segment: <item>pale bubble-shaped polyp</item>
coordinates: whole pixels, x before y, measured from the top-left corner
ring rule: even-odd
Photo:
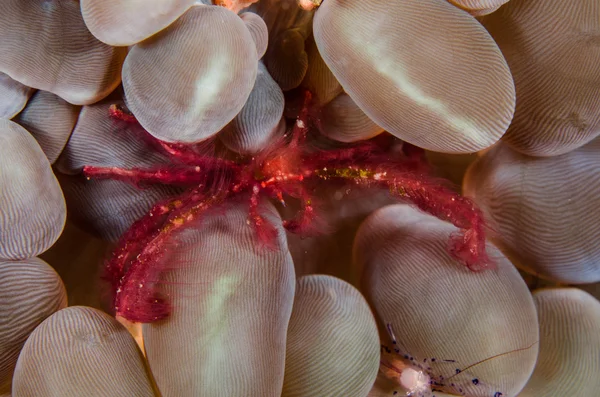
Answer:
[[[25,344],[18,360],[13,380],[12,397],[38,397],[124,396],[139,397],[151,397],[155,396],[149,374],[146,369],[143,357],[131,335],[119,322],[105,313],[88,307],[76,306],[58,311],[43,322],[35,329]]]
[[[231,205],[225,210],[211,211],[203,221],[184,231],[178,238],[178,245],[167,260],[168,271],[158,283],[159,290],[169,299],[172,311],[168,320],[144,325],[143,332],[148,361],[162,395],[166,397],[194,396],[215,397],[244,396],[280,397],[283,383],[287,332],[294,297],[295,279],[293,263],[288,250],[280,218],[271,206],[266,206],[260,211],[276,228],[279,234],[274,249],[262,248],[253,229],[247,222],[248,214],[246,205]]]
[[[524,386],[532,372],[537,358],[539,333],[537,317],[533,299],[524,281],[515,267],[490,243],[486,248],[495,262],[496,268],[477,272],[472,271],[452,258],[448,251],[448,236],[458,231],[454,226],[405,205],[394,205],[377,210],[364,222],[357,234],[354,249],[355,264],[361,273],[361,287],[374,312],[382,333],[382,342],[390,348],[400,348],[400,354],[387,355],[415,366],[420,364],[431,377],[442,385],[435,388],[447,393],[480,397],[489,397],[498,392],[507,397],[515,397]],[[381,393],[400,389],[389,380],[376,385]],[[389,324],[399,344],[393,347],[385,329]]]
[[[542,158],[523,155],[502,144],[490,150],[469,167],[464,182],[464,190],[467,195],[475,198],[486,215],[488,222],[496,233],[492,234],[494,240],[507,256],[518,266],[540,277],[563,283],[591,283],[600,281],[600,214],[598,210],[600,202],[600,139],[596,139],[590,143],[571,152],[558,156]]]
[[[343,396],[366,397],[375,379],[379,366],[379,338],[375,321],[368,304],[357,289],[345,282],[332,276],[320,275],[310,275],[299,278],[288,332],[283,397],[330,397]]]
[[[326,0],[315,13],[313,32],[320,54],[344,89],[362,110],[378,125],[403,140],[426,149],[450,153],[466,153],[481,150],[497,142],[507,129],[513,115],[515,104],[515,89],[508,65],[494,41],[478,21],[463,11],[444,1],[436,0],[356,1]]]
[[[0,119],[0,259],[17,260],[35,256],[45,251],[58,239],[66,221],[66,210],[65,199],[47,158],[37,142],[24,128],[11,120]]]
[[[111,47],[97,40],[88,30],[84,23],[78,2],[65,0],[51,1],[25,0],[3,0],[0,16],[0,54],[0,71],[27,86],[51,92],[71,103],[80,105],[93,103],[109,95],[121,82],[121,68],[127,51],[126,47]]]
[[[0,261],[0,325],[0,395],[10,392],[11,381],[20,351],[32,331],[45,319],[56,311],[67,306],[67,297],[64,285],[57,273],[45,262],[37,258],[31,258],[24,261]]]
[[[201,141],[214,135],[239,113],[249,96],[256,78],[258,61],[256,46],[249,31],[242,20],[234,13],[222,7],[202,5],[195,5],[174,23],[148,40],[136,44],[128,54],[123,67],[123,84],[128,106],[144,128],[154,136],[165,141],[192,142]]]

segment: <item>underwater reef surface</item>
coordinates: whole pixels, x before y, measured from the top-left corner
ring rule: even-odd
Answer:
[[[408,396],[421,397],[598,397],[600,388],[600,77],[600,3],[596,0],[94,0],[2,0],[0,8],[0,396],[27,397],[129,396],[366,397]]]

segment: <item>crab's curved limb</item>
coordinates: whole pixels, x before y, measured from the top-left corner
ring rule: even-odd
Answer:
[[[127,270],[127,264],[131,261],[131,256],[139,252],[144,245],[151,239],[164,220],[165,216],[178,209],[183,205],[183,201],[178,198],[174,198],[162,201],[152,207],[147,214],[133,224],[120,239],[111,257],[105,264],[105,273],[104,277],[110,282],[113,289],[113,298],[116,293]]]
[[[476,206],[472,200],[459,194],[444,186],[427,181],[414,175],[397,175],[382,181],[390,190],[391,194],[411,202],[421,210],[443,220],[450,222],[461,230],[450,237],[450,253],[472,271],[478,271],[494,267],[494,264],[487,255],[485,225],[483,214]]]
[[[237,167],[236,163],[232,161],[204,155],[194,149],[192,145],[173,142],[166,142],[154,137],[144,129],[134,115],[117,104],[114,104],[109,107],[109,116],[115,120],[138,127],[140,133],[140,137],[150,145],[158,149],[175,161],[184,164],[192,166],[200,166],[204,168],[233,167]],[[206,142],[202,144],[196,146],[206,146],[203,151],[207,151],[212,142]]]
[[[475,205],[472,200],[462,196],[445,186],[435,181],[429,181],[422,175],[409,171],[403,170],[394,164],[382,164],[377,167],[360,167],[349,165],[329,168],[325,167],[315,170],[313,175],[323,179],[342,179],[363,187],[378,186],[387,188],[393,196],[409,202],[416,206],[423,211],[451,223],[461,230],[450,238],[450,253],[472,271],[477,271],[494,267],[494,263],[489,258],[486,251],[485,224],[482,212]]]
[[[121,278],[114,299],[114,307],[117,315],[130,321],[146,323],[160,320],[168,316],[170,309],[169,305],[159,295],[156,290],[156,283],[163,270],[162,264],[167,244],[176,232],[187,226],[191,223],[199,221],[208,210],[223,202],[227,198],[222,194],[207,196],[198,193],[190,198],[191,204],[171,212],[167,219],[143,246],[135,258],[131,260],[125,273]]]
[[[204,155],[193,149],[193,146],[187,144],[166,142],[155,138],[155,145],[159,147],[162,151],[168,155],[174,160],[178,162],[192,166],[199,166],[205,168],[217,169],[218,168],[229,168],[238,169],[239,165],[233,161],[217,157]],[[196,146],[209,146],[213,142],[206,142],[203,144],[199,144]]]
[[[273,225],[269,222],[259,213],[260,195],[262,188],[259,183],[253,183],[251,193],[249,211],[249,223],[253,226],[260,243],[264,246],[272,250],[276,249],[276,243],[277,231]]]
[[[291,140],[288,146],[290,150],[294,150],[298,148],[301,144],[305,142],[308,134],[309,126],[308,124],[309,116],[310,105],[312,101],[312,93],[307,90],[304,93],[303,104],[300,112],[297,117],[291,132]]]
[[[162,184],[184,186],[193,186],[205,183],[207,179],[207,175],[211,171],[199,166],[193,167],[182,166],[156,167],[152,169],[146,169],[136,168],[126,169],[118,167],[107,167],[83,166],[83,175],[88,179],[111,179],[129,183],[135,186],[140,187],[153,184]]]
[[[292,219],[283,221],[283,225],[287,231],[305,236],[311,236],[323,233],[325,225],[318,225],[316,212],[312,198],[304,187],[300,186],[299,188],[299,192],[293,195],[294,196],[300,199],[301,208],[297,215]]]

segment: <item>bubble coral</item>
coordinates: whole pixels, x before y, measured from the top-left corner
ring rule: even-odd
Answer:
[[[354,262],[361,276],[361,290],[371,305],[377,319],[384,348],[382,352],[382,373],[370,396],[384,396],[403,392],[397,379],[403,376],[405,371],[426,375],[429,381],[420,393],[413,389],[414,396],[438,395],[437,391],[455,395],[478,396],[513,396],[523,388],[534,368],[538,350],[538,324],[533,300],[524,281],[512,264],[494,246],[488,245],[488,253],[496,261],[496,269],[483,272],[470,272],[456,263],[445,249],[445,238],[455,227],[404,205],[393,205],[375,211],[363,224],[357,234],[354,249]]]
[[[197,0],[154,0],[151,7],[146,0],[107,0],[103,1],[87,0],[81,0],[81,13],[87,27],[92,34],[101,41],[112,46],[130,46],[142,41],[162,30],[174,22],[194,4]]]
[[[540,353],[537,365],[528,383],[519,396],[524,397],[547,397],[567,394],[577,396],[593,396],[600,389],[600,381],[597,376],[599,371],[600,339],[597,334],[600,327],[600,302],[588,293],[574,288],[548,288],[534,291],[533,296],[537,309],[540,325]]]
[[[56,95],[46,91],[38,91],[29,100],[26,107],[13,120],[26,129],[36,140],[44,152],[50,163],[54,164],[66,145],[77,122],[81,108],[71,104]]]
[[[144,341],[150,367],[164,396],[195,395],[212,395],[217,396],[242,395],[271,396],[280,395],[284,374],[287,329],[293,305],[296,280],[292,261],[287,248],[281,220],[273,207],[266,205],[263,212],[264,219],[273,223],[275,232],[272,250],[257,249],[256,236],[246,222],[249,213],[242,205],[234,204],[225,211],[205,213],[201,227],[190,227],[183,230],[178,245],[171,247],[170,268],[177,264],[176,271],[167,271],[155,290],[170,298],[170,304],[174,309],[168,320],[143,325]],[[183,368],[179,367],[181,362],[189,363]]]
[[[378,369],[378,352],[379,340],[373,315],[361,294],[350,285],[334,277],[322,275],[311,275],[300,278],[297,284],[296,294],[288,331],[288,342],[286,348],[286,362],[284,383],[282,397],[340,395],[362,396],[367,394],[371,387]],[[327,331],[327,339],[320,336]],[[307,384],[311,385],[310,390],[305,389]]]
[[[24,346],[16,366],[12,392],[16,396],[33,396],[42,395],[51,397],[56,396],[75,397],[84,394],[96,395],[100,393],[105,395],[154,396],[152,385],[141,355],[134,341],[125,328],[107,314],[94,309],[83,307],[70,307],[59,311],[42,322],[31,334]],[[71,376],[75,373],[81,376]]]
[[[600,105],[600,50],[598,46],[600,25],[600,3],[595,0],[578,0],[567,3],[559,0],[511,0],[496,12],[482,18],[482,23],[490,33],[506,58],[515,82],[517,101],[514,118],[503,139],[514,149],[525,154],[537,156],[554,156],[566,153],[587,143],[600,134],[600,116],[597,110]]]
[[[11,262],[5,261],[0,261],[0,299],[2,303],[0,314],[0,394],[10,392],[11,379],[21,350],[30,333],[44,320],[53,313],[67,306],[67,299],[64,285],[54,270],[45,262],[37,258],[31,258],[27,260]]]
[[[459,158],[480,158],[469,173],[464,189],[481,201],[483,212],[494,226],[493,244],[475,238],[496,265],[487,272],[472,272],[448,252],[448,236],[468,236],[474,208],[440,182],[424,175],[424,162],[414,147],[381,133],[385,128],[404,139],[440,151],[463,153],[482,149],[497,141],[512,118],[515,79],[518,119],[537,112],[526,92],[552,77],[544,98],[565,97],[550,104],[553,109],[569,109],[575,91],[592,99],[595,69],[587,66],[594,53],[578,50],[593,45],[595,4],[577,0],[556,25],[562,37],[536,34],[558,5],[514,0],[482,20],[495,41],[469,16],[490,11],[505,1],[376,1],[349,0],[301,1],[301,11],[294,0],[262,0],[242,10],[249,2],[228,1],[219,9],[206,0],[161,2],[172,9],[159,16],[140,1],[105,2],[75,1],[9,2],[5,4],[48,28],[40,35],[38,25],[8,32],[0,67],[5,97],[0,109],[34,136],[40,147],[16,124],[2,120],[0,158],[0,252],[29,257],[47,249],[63,227],[64,205],[49,169],[52,162],[67,198],[70,218],[107,240],[115,241],[159,202],[174,202],[201,184],[188,178],[201,162],[211,182],[201,194],[225,193],[229,196],[172,235],[167,233],[142,278],[145,297],[163,298],[170,319],[131,327],[144,337],[145,360],[122,325],[94,309],[77,307],[52,313],[64,306],[64,293],[53,271],[29,272],[36,259],[17,261],[14,255],[0,267],[8,323],[24,325],[0,335],[2,367],[11,369],[27,335],[13,379],[12,396],[76,396],[82,394],[184,396],[188,395],[329,396],[457,395],[498,397],[593,394],[597,387],[598,301],[576,290],[563,288],[531,294],[508,258],[524,269],[564,282],[589,282],[595,275],[594,125],[567,138],[557,129],[542,135],[543,128],[523,130],[522,140],[543,148],[535,154],[555,154],[557,149],[571,152],[549,159],[534,159],[511,150],[525,151],[508,136],[495,149]],[[62,249],[42,258],[56,266],[71,291],[89,288],[82,274],[96,274],[95,259],[81,258],[80,230],[72,230],[61,238]],[[359,231],[354,248],[355,288],[335,277],[303,274],[326,271],[349,279],[350,245],[360,221],[372,210],[402,198],[456,223],[455,227],[408,206],[387,207],[372,214]],[[586,59],[576,81],[590,81],[589,87],[566,84],[562,76],[574,74],[544,57],[564,59],[564,42],[574,49],[573,61]],[[98,103],[117,83],[126,49],[102,45],[102,35],[133,45],[123,101],[120,89]],[[129,293],[135,285],[135,255],[149,246],[140,237],[122,269],[115,272]],[[80,178],[84,164],[111,170],[107,175],[136,175],[134,183]],[[406,176],[394,197],[369,171],[372,166]],[[267,183],[271,176],[315,174],[325,162],[330,174],[305,178],[301,183]],[[140,174],[163,170],[180,183],[143,185]],[[441,156],[445,174],[460,182],[463,173],[451,164],[457,156],[428,152],[427,157]],[[326,221],[343,229],[309,239],[290,232],[320,228]],[[589,122],[588,102],[576,102],[571,110],[584,116],[565,118],[579,127]],[[319,136],[283,135],[292,124],[353,145],[334,143]],[[183,89],[208,78],[233,80],[232,89],[222,85],[201,85],[193,95]],[[186,106],[195,100],[210,116],[205,128]],[[301,89],[314,92],[313,100],[297,120]],[[445,212],[454,198],[466,205],[458,218]],[[39,52],[43,67],[31,73],[30,50]],[[176,212],[156,221],[156,232],[183,213]],[[408,90],[394,90],[407,74],[414,78]],[[126,112],[127,104],[147,127],[153,138]],[[383,65],[391,69],[392,86],[377,71]],[[190,165],[173,156],[173,150],[194,157]],[[405,187],[426,182],[428,195]],[[453,128],[456,121],[474,121],[473,128]],[[98,42],[82,25],[78,5]],[[248,186],[232,195],[231,187],[244,180]],[[190,64],[200,52],[210,58]],[[0,28],[13,25],[6,20],[0,16]],[[3,372],[4,394],[10,373]],[[515,57],[510,48],[525,45]],[[372,32],[384,26],[384,37]],[[351,66],[335,64],[350,59]]]
[[[41,1],[33,0],[7,0],[2,2],[2,18],[0,18],[0,33],[3,38],[0,44],[0,51],[3,55],[0,59],[0,71],[26,86],[51,92],[71,103],[79,105],[93,103],[105,97],[113,91],[120,83],[120,71],[126,52],[126,48],[109,46],[97,40],[88,30],[83,20],[78,2],[70,0]]]
[[[262,0],[247,9],[261,16],[264,20],[269,32],[269,41],[267,51],[264,57],[264,62],[270,74],[284,91],[288,91],[300,86],[308,70],[309,64],[308,55],[305,49],[305,42],[311,35],[313,13],[299,8],[296,0]]]
[[[129,51],[123,66],[123,86],[129,107],[146,130],[156,137],[167,141],[196,142],[213,136],[235,117],[247,101],[256,79],[258,64],[256,45],[244,22],[233,12],[225,8],[199,4],[192,7],[175,22],[149,39],[137,44]],[[165,57],[165,51],[173,54]]]
[[[283,134],[286,125],[282,118],[284,109],[284,95],[281,89],[266,70],[264,64],[261,60],[258,64],[258,71],[255,83],[248,99],[240,111],[230,123],[221,130],[218,136],[220,141],[227,147],[235,152],[248,154],[256,153]]]
[[[466,194],[476,198],[494,230],[499,232],[492,238],[515,264],[541,277],[563,283],[590,283],[600,281],[600,233],[598,205],[600,158],[600,139],[596,139],[583,147],[557,157],[537,158],[518,153],[506,145],[500,145],[490,150],[471,165],[465,177],[464,188]]]
[[[440,0],[410,1],[360,1],[326,0],[315,12],[313,32],[318,49],[325,62],[347,93],[376,124],[405,141],[426,149],[450,153],[474,152],[488,147],[500,139],[510,124],[515,106],[515,90],[509,68],[499,49],[488,33],[474,18],[450,4]]]
[[[20,112],[25,106],[29,98],[35,90],[14,80],[4,73],[0,73],[0,117],[10,119]]]
[[[451,3],[459,8],[464,9],[472,15],[476,16],[480,16],[489,14],[495,11],[499,8],[504,4],[508,2],[508,0],[447,0]]]
[[[50,247],[60,237],[66,218],[66,207],[64,198],[56,178],[52,172],[48,159],[34,138],[22,127],[10,120],[0,119],[0,209],[0,258],[11,260],[25,259],[38,255]],[[45,197],[40,201],[38,197]]]

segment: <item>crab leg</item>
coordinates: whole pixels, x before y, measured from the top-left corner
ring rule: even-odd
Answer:
[[[172,159],[184,164],[195,166],[199,165],[208,168],[238,166],[233,162],[228,160],[210,157],[202,155],[193,149],[188,145],[180,143],[170,142],[166,142],[154,137],[145,130],[133,114],[122,109],[119,105],[114,104],[109,107],[109,113],[112,118],[126,123],[138,126],[143,134],[140,134],[147,143],[152,145],[161,150],[172,158]]]
[[[133,224],[120,239],[115,250],[114,250],[110,260],[108,260],[105,266],[105,277],[109,279],[115,291],[120,287],[121,280],[125,273],[127,264],[130,260],[131,255],[138,252],[152,237],[156,230],[164,220],[164,216],[181,207],[184,204],[180,198],[165,200],[153,206],[147,214]]]
[[[304,95],[304,99],[302,108],[297,118],[291,133],[292,139],[289,145],[289,149],[295,149],[303,143],[306,139],[308,132],[308,116],[309,106],[312,100],[312,95],[310,91],[305,91]]]
[[[165,252],[166,243],[172,238],[173,234],[194,221],[200,220],[207,210],[217,205],[226,199],[226,195],[216,195],[207,197],[199,194],[191,198],[191,205],[172,212],[162,226],[143,245],[139,253],[130,263],[126,272],[121,279],[115,295],[114,305],[117,315],[134,322],[150,322],[159,320],[167,316],[169,312],[169,306],[156,294],[155,283],[163,269],[161,265]]]
[[[366,187],[375,186],[382,186],[387,187],[392,195],[411,202],[423,211],[451,223],[461,230],[461,233],[451,236],[451,252],[455,258],[463,263],[473,272],[494,266],[486,254],[485,237],[485,225],[482,213],[471,200],[462,196],[448,188],[439,184],[425,180],[422,176],[414,173],[394,170],[393,165],[389,166],[382,165],[379,169],[371,168],[360,168],[352,166],[316,170],[314,175],[322,179],[342,179],[351,181],[360,186]]]
[[[83,167],[83,175],[88,179],[110,179],[122,181],[137,186],[148,184],[163,184],[191,186],[207,182],[207,170],[199,166],[193,167],[158,167],[151,170],[142,169],[138,168],[126,169],[118,167],[106,167],[87,166]]]
[[[277,231],[271,223],[264,219],[264,217],[259,213],[259,209],[261,186],[256,182],[252,187],[251,197],[250,198],[249,217],[249,221],[253,226],[261,244],[271,249],[274,249],[276,245],[275,243],[277,235]]]
[[[303,235],[311,235],[319,232],[320,231],[315,222],[316,218],[315,210],[312,204],[311,196],[302,188],[299,193],[299,197],[301,201],[301,210],[293,219],[285,220],[283,224],[286,229],[291,232]]]
[[[201,166],[207,168],[233,168],[237,169],[239,166],[233,161],[216,157],[209,157],[201,154],[192,149],[189,145],[178,143],[165,142],[155,138],[156,143],[162,150],[175,160],[184,164],[195,166]]]

